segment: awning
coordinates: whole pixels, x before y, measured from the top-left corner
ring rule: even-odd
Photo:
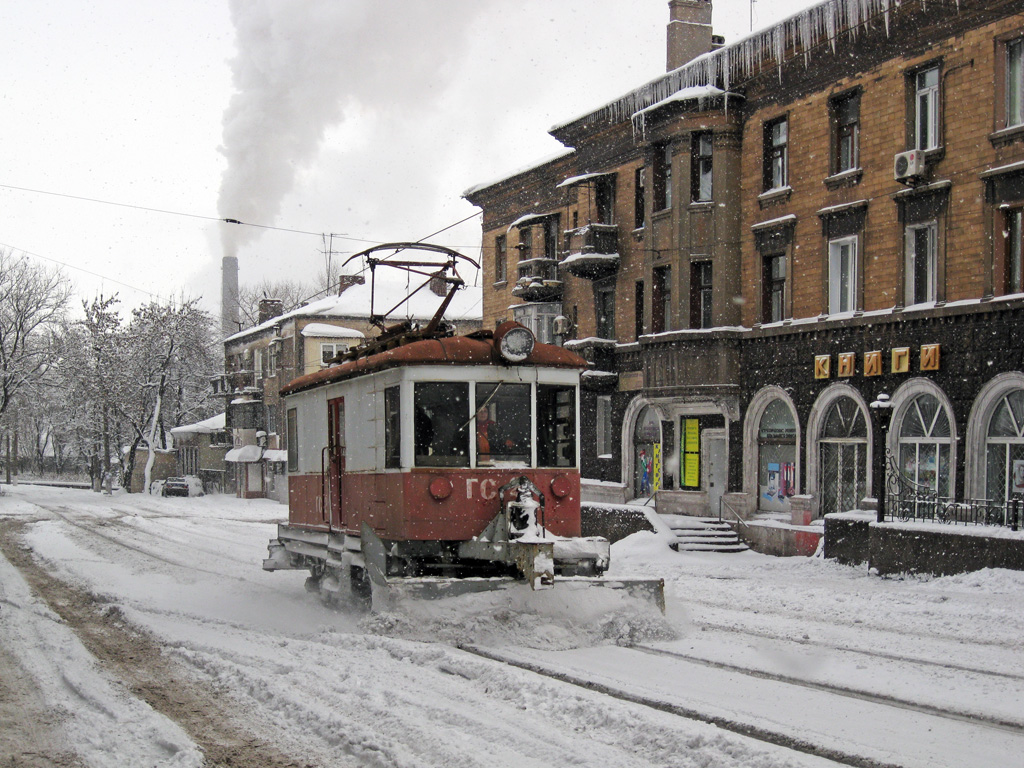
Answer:
[[[557,213],[540,213],[536,214],[529,214],[522,216],[511,223],[508,227],[507,231],[511,231],[514,228],[523,226],[554,217],[558,215]]]
[[[279,462],[283,463],[287,461],[288,458],[286,450],[266,450],[263,456],[263,460],[269,462]]]
[[[257,445],[247,445],[229,450],[225,456],[225,461],[239,463],[252,463],[259,462],[263,457],[265,450]]]

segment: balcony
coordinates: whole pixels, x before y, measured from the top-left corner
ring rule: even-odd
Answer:
[[[613,224],[589,224],[577,229],[568,231],[568,251],[564,259],[560,262],[559,267],[575,277],[592,280],[598,280],[615,274],[619,270],[620,256],[618,250],[618,226]]]
[[[512,295],[531,302],[556,301],[561,298],[563,281],[558,279],[557,260],[553,258],[541,257],[521,260],[518,265],[518,280],[512,290]]]

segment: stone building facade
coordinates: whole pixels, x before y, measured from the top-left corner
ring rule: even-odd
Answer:
[[[662,77],[550,132],[568,148],[563,155],[464,195],[484,210],[485,325],[513,316],[550,322],[550,332],[595,363],[585,378],[582,470],[593,498],[622,500],[655,492],[659,511],[751,517],[760,511],[805,523],[826,513],[858,508],[881,493],[887,451],[911,480],[945,498],[1005,498],[1024,491],[1024,369],[1018,330],[1024,306],[1024,2],[829,0],[730,46],[711,35],[711,4],[702,0],[671,0],[668,62],[683,62]],[[679,54],[679,16],[686,15],[690,46]]]

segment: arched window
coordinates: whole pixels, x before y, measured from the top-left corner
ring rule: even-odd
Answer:
[[[1012,494],[1024,494],[1024,389],[1014,389],[1003,395],[997,403],[988,425],[986,441],[986,497],[993,500],[1005,501]]]
[[[863,411],[852,397],[839,396],[829,406],[823,422],[819,439],[821,483],[819,514],[823,516],[832,512],[843,512],[858,508],[861,500],[866,494],[867,466],[867,427]]]
[[[796,493],[795,475],[797,434],[795,418],[788,404],[780,398],[769,403],[762,414],[758,429],[758,508],[771,511],[789,511],[789,498]]]
[[[949,415],[935,395],[925,393],[914,397],[903,412],[902,418],[896,429],[898,449],[898,458],[900,469],[906,478],[943,498],[950,497],[950,473],[952,449],[952,433]]]

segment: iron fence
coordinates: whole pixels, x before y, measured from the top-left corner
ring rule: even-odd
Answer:
[[[891,451],[887,451],[885,520],[918,521],[971,525],[1004,526],[1016,531],[1024,520],[1024,498],[1016,494],[1005,500],[975,499],[956,500],[952,498],[941,496],[929,487],[914,482],[901,471],[896,458]]]

